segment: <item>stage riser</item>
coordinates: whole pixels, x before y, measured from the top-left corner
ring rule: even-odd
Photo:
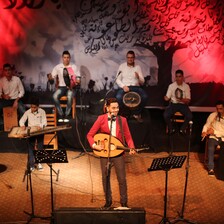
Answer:
[[[54,213],[54,223],[57,224],[72,224],[76,223],[81,224],[145,224],[145,210],[143,209],[135,208],[137,209],[125,210],[100,210],[99,208],[95,209],[79,208],[81,209],[75,208],[63,208],[56,210]]]
[[[220,146],[219,160],[218,163],[218,173],[217,177],[219,180],[223,180],[224,182],[224,146],[223,142]]]

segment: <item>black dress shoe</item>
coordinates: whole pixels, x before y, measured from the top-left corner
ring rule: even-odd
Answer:
[[[104,208],[110,208],[112,204],[112,201],[109,201],[108,203],[107,201],[103,207]]]

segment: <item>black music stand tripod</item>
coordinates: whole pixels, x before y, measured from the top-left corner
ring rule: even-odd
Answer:
[[[54,209],[53,190],[53,178],[52,174],[53,172],[52,163],[68,163],[67,155],[65,150],[57,149],[59,150],[38,150],[34,151],[35,161],[37,163],[47,163],[50,168],[50,181],[51,185],[50,189],[51,195],[51,223],[54,223]]]
[[[26,176],[27,178],[27,191],[28,191],[30,187],[30,191],[31,205],[31,213],[24,211],[24,213],[30,216],[30,217],[27,222],[27,224],[29,224],[32,220],[33,218],[48,219],[51,217],[44,217],[35,215],[34,202],[33,192],[32,183],[32,179],[31,175],[32,171],[30,170],[31,166],[30,168],[29,157],[29,136],[30,138],[29,134],[26,139],[27,146],[28,152],[27,165],[24,175],[23,181],[25,181]]]
[[[51,170],[56,174],[56,180],[57,182],[59,178],[59,174],[60,170],[56,171],[54,170],[51,165],[47,163],[47,165],[51,168],[49,169],[53,169]],[[55,137],[56,139],[57,133],[57,131],[52,137],[48,143],[45,147],[44,149],[46,152],[46,150],[50,144],[53,140]]]
[[[167,200],[168,182],[168,171],[175,168],[181,168],[186,158],[185,154],[184,156],[177,156],[158,158],[154,159],[152,163],[150,168],[148,168],[148,172],[153,171],[161,170],[165,171],[165,186],[164,205],[164,214],[162,219],[160,222],[160,224],[162,224],[171,223],[167,217]]]

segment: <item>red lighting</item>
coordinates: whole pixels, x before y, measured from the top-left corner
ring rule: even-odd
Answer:
[[[35,11],[25,7],[20,9],[18,9],[15,7],[10,9],[6,9],[9,5],[9,1],[0,1],[0,30],[1,38],[0,47],[1,51],[0,58],[0,63],[2,64],[8,61],[12,63],[12,61],[13,57],[19,53],[26,45],[27,39],[26,40],[27,35],[26,35],[29,30],[34,24],[36,20],[35,17]],[[17,4],[20,5],[20,1],[17,1]]]

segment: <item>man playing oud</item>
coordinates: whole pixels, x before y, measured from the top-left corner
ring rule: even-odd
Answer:
[[[124,144],[126,143],[128,147],[132,149],[135,147],[128,125],[126,118],[118,115],[119,110],[119,106],[118,102],[116,98],[109,98],[105,104],[107,113],[99,116],[91,128],[87,135],[87,138],[90,145],[94,150],[100,151],[104,150],[103,144],[95,144],[94,137],[98,132],[110,134],[115,137],[116,137]],[[127,188],[125,167],[124,152],[119,155],[114,157],[109,158],[111,163],[114,165],[117,177],[119,183],[120,197],[120,202],[122,207],[128,207],[127,204],[128,199],[127,196]],[[103,208],[110,208],[112,204],[112,197],[110,181],[110,170],[108,171],[108,157],[100,157],[100,161],[102,174],[103,187],[105,195],[106,202]],[[134,154],[135,152],[134,150],[130,150],[129,154]]]

